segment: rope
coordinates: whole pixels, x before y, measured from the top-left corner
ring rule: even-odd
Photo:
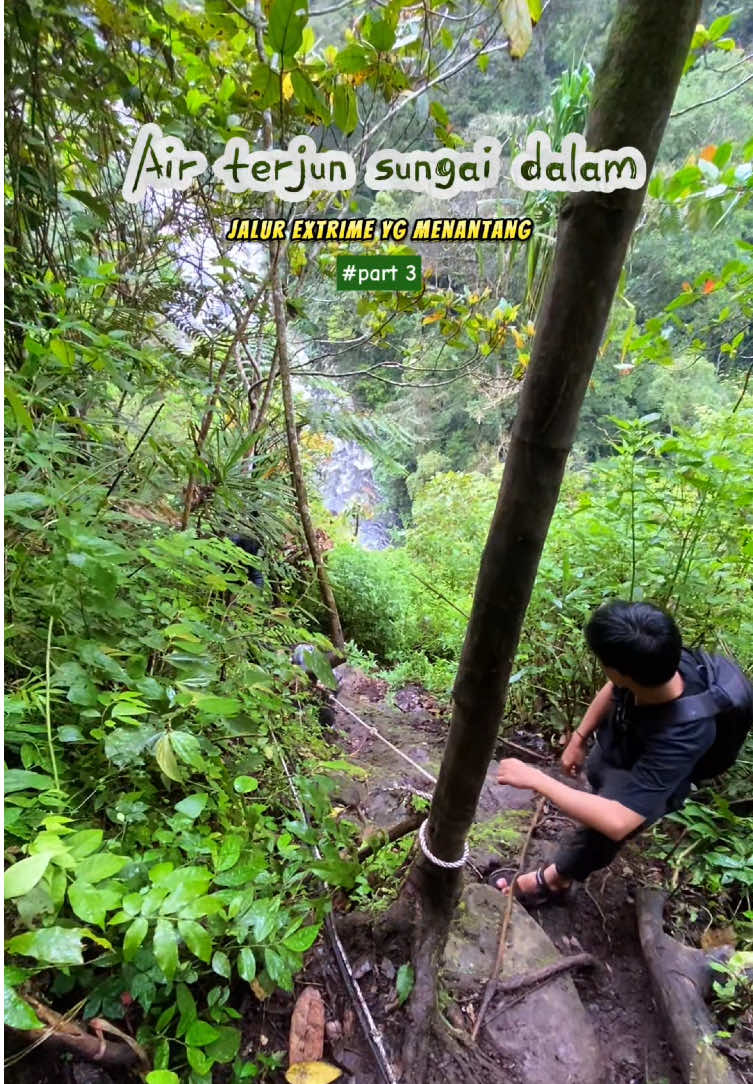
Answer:
[[[418,832],[418,841],[423,854],[431,863],[441,868],[448,869],[458,869],[462,867],[468,859],[469,851],[467,840],[464,843],[464,850],[461,858],[454,861],[446,861],[439,858],[432,853],[429,848],[426,839],[426,830],[428,826],[428,818],[422,822]]]
[[[365,722],[354,712],[335,696],[331,698],[341,709],[421,774],[436,785],[438,779],[387,739],[373,726]],[[428,824],[428,818],[421,825],[418,832],[418,839],[421,850],[425,858],[434,865],[446,869],[460,869],[469,859],[469,847],[466,839],[462,858],[449,862],[443,860],[434,855],[429,848],[426,838],[426,831]],[[469,864],[481,881],[483,879],[481,873],[470,861]],[[431,799],[432,795],[419,791],[413,791],[420,796]]]
[[[357,715],[337,698],[333,696],[331,700],[375,737],[381,741],[400,757],[409,764],[422,775],[433,783],[437,784],[437,778],[384,737],[376,728],[366,723]]]

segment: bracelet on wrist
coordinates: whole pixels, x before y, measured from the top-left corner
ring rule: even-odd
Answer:
[[[577,736],[581,743],[585,745],[587,738],[582,735],[578,729],[573,731],[573,736]]]

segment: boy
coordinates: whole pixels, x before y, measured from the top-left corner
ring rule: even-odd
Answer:
[[[515,884],[515,896],[526,906],[537,906],[562,896],[573,880],[584,881],[592,871],[608,866],[624,842],[669,812],[679,809],[689,793],[693,768],[714,742],[716,733],[715,715],[670,723],[657,722],[656,706],[705,691],[706,686],[690,653],[682,646],[680,633],[672,617],[651,604],[614,601],[599,607],[584,629],[587,642],[601,663],[608,680],[592,702],[562,755],[563,768],[574,777],[585,760],[587,738],[595,732],[595,742],[585,768],[593,793],[579,791],[512,757],[500,761],[498,782],[537,791],[582,825],[559,849],[550,865],[522,875]],[[493,883],[505,893],[510,890],[505,878],[493,875]]]

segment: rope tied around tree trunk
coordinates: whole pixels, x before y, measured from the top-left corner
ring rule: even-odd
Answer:
[[[441,868],[448,869],[458,869],[464,866],[469,856],[469,846],[467,840],[464,843],[463,855],[459,859],[452,861],[446,861],[439,858],[432,853],[428,846],[426,838],[426,832],[429,822],[428,818],[422,822],[418,832],[418,839],[421,850],[425,858],[433,864]]]

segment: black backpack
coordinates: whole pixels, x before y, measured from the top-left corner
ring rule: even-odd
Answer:
[[[707,690],[675,701],[663,715],[667,722],[682,722],[715,716],[716,736],[712,745],[696,764],[691,777],[692,782],[697,783],[714,778],[730,768],[737,758],[753,723],[753,685],[734,659],[719,655],[712,655],[701,649],[691,651]]]

